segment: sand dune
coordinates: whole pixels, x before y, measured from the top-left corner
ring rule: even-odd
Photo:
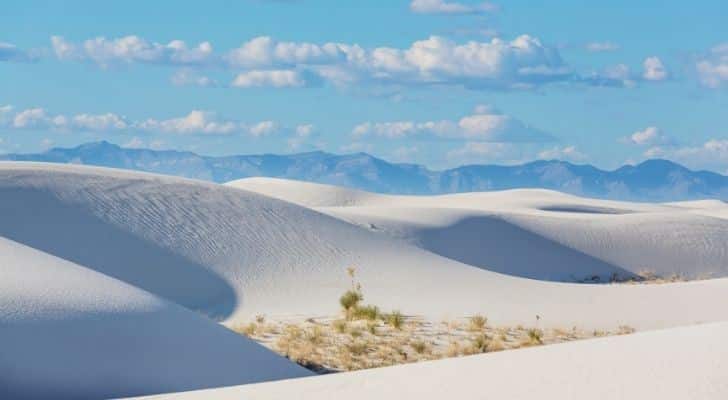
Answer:
[[[308,371],[205,318],[117,280],[0,237],[0,374],[0,399],[36,398],[73,399],[90,398],[104,398],[206,388],[311,375]]]
[[[0,235],[111,276],[195,310],[211,314],[232,323],[258,314],[279,315],[330,315],[338,312],[338,296],[350,285],[344,267],[355,264],[368,301],[385,308],[434,318],[482,313],[498,324],[535,324],[537,314],[544,326],[599,328],[613,329],[623,324],[645,329],[727,319],[728,310],[716,305],[728,298],[728,280],[717,280],[653,287],[593,286],[536,281],[473,267],[320,213],[313,210],[246,191],[202,182],[140,173],[76,166],[5,163],[0,168],[0,195],[2,199]],[[530,264],[539,269],[538,257]]]
[[[250,398],[261,399],[372,399],[395,398],[428,400],[453,398],[462,399],[650,399],[672,400],[695,399],[722,399],[728,397],[728,351],[724,338],[728,333],[728,322],[598,339],[527,349],[324,376],[160,396],[154,399],[192,399],[205,398],[228,399]]]
[[[165,176],[81,166],[17,163],[0,163],[0,337],[0,375],[10,396],[84,398],[142,394],[240,384],[307,375],[303,370],[189,310],[195,310],[232,325],[256,315],[283,316],[333,315],[338,312],[338,296],[351,285],[344,268],[354,264],[368,303],[434,319],[483,313],[492,323],[561,328],[613,329],[620,325],[649,329],[728,320],[728,278],[658,285],[591,285],[557,282],[586,276],[636,273],[640,266],[653,265],[658,273],[677,272],[691,277],[708,272],[726,277],[727,220],[711,215],[725,213],[721,203],[649,204],[596,201],[538,189],[428,197],[384,196],[339,188],[285,181],[250,180],[225,186]],[[557,372],[568,378],[575,396],[586,393],[583,384],[604,376],[607,381],[638,385],[636,371],[656,371],[647,382],[675,382],[657,363],[685,365],[685,381],[666,394],[704,393],[692,383],[703,375],[706,389],[726,390],[714,377],[724,374],[722,337],[728,328],[723,324],[586,343],[454,360],[338,376],[243,387],[254,397],[324,394],[375,397],[395,383],[413,380],[410,386],[434,396],[445,381],[448,387],[480,382],[479,376],[492,376],[496,392],[515,399],[537,389],[547,394],[559,390]],[[636,393],[651,393],[646,385]]]
[[[405,240],[422,248],[461,262],[498,272],[537,279],[564,281],[582,280],[595,275],[606,281],[614,274],[627,278],[634,274],[646,272],[662,276],[678,275],[688,279],[728,276],[728,223],[718,216],[728,216],[728,205],[719,201],[709,201],[660,204],[633,203],[587,199],[546,190],[518,190],[484,193],[470,193],[441,196],[387,196],[314,184],[274,179],[255,178],[230,182],[230,186],[246,189],[301,204],[380,233]]]

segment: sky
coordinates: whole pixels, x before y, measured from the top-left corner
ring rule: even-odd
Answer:
[[[728,173],[728,4],[725,0],[562,1],[372,0],[365,2],[343,2],[339,0],[157,1],[9,1],[3,3],[0,28],[0,153],[28,153],[104,139],[128,147],[186,150],[209,155],[274,153],[283,154],[321,150],[334,153],[366,152],[393,162],[419,163],[437,169],[467,164],[515,164],[537,159],[557,159],[609,169],[651,158],[671,159],[692,168]]]

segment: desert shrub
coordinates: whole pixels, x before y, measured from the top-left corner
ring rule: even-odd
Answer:
[[[324,334],[320,326],[314,326],[307,330],[305,334],[306,340],[315,345],[321,344],[323,342]]]
[[[258,329],[256,323],[251,322],[251,323],[244,325],[240,330],[240,332],[249,337],[255,336],[256,333]]]
[[[394,311],[384,315],[384,321],[389,325],[393,327],[394,329],[401,330],[404,323],[404,316],[398,311]]]
[[[416,340],[409,343],[409,344],[416,353],[421,354],[425,353],[428,349],[428,346],[426,342],[421,340]]]
[[[469,329],[472,331],[482,331],[485,327],[487,322],[487,318],[479,314],[476,314],[469,319]]]
[[[264,324],[265,322],[265,316],[261,314],[259,314],[255,316],[256,323],[260,324]]]
[[[470,339],[471,345],[474,353],[482,353],[486,352],[491,341],[489,337],[484,334],[480,334]]]
[[[377,323],[372,321],[371,321],[367,323],[367,331],[372,335],[377,335]]]
[[[351,311],[354,310],[363,299],[362,295],[359,291],[353,290],[348,290],[340,297],[339,302],[342,307],[345,311],[347,315],[350,315]]]
[[[371,305],[364,306],[357,306],[353,308],[352,315],[354,319],[362,319],[366,320],[371,321],[378,319],[380,312],[377,306]]]
[[[354,340],[347,344],[346,343],[346,348],[351,354],[355,356],[359,356],[363,355],[368,351],[369,343],[363,340]]]
[[[347,322],[344,320],[337,320],[333,321],[332,326],[337,333],[345,333],[347,328]]]
[[[621,335],[634,333],[636,331],[635,328],[632,327],[627,325],[620,325],[618,329],[617,334]]]
[[[360,327],[351,327],[349,330],[349,335],[353,338],[357,338],[361,337],[363,333]]]
[[[505,350],[505,346],[502,340],[498,338],[491,340],[487,345],[487,351],[489,352],[493,352]]]
[[[543,333],[540,329],[530,328],[532,329],[528,329],[527,333],[529,341],[533,344],[542,344],[543,342]]]

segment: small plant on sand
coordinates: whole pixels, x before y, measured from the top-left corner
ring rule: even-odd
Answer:
[[[394,329],[401,330],[404,323],[404,316],[398,311],[394,311],[383,316],[384,321]]]
[[[335,331],[342,334],[346,332],[347,326],[347,322],[344,320],[338,319],[340,320],[337,320],[333,321],[332,326]]]
[[[622,335],[634,333],[636,331],[635,328],[632,327],[627,325],[622,325],[618,327],[618,329],[617,334]]]
[[[543,333],[540,329],[533,328],[529,329],[528,329],[527,333],[529,341],[531,345],[538,345],[543,344]]]
[[[261,314],[259,314],[255,316],[256,323],[260,324],[264,324],[265,322],[265,316]]]
[[[470,339],[473,353],[484,353],[488,351],[488,347],[491,341],[489,337],[484,334],[480,334]]]
[[[423,354],[428,351],[429,346],[428,345],[425,341],[421,340],[416,340],[409,343],[410,347],[418,354]]]
[[[369,342],[362,340],[354,340],[347,344],[346,343],[346,348],[351,354],[355,356],[359,356],[364,355],[367,351],[369,347]]]
[[[351,327],[349,331],[349,335],[353,338],[357,338],[361,337],[363,333],[361,328],[357,327]]]
[[[364,320],[373,321],[377,320],[380,314],[378,307],[371,305],[364,306],[357,306],[353,309],[352,314],[353,319],[360,319]]]
[[[367,331],[372,335],[376,336],[377,334],[377,328],[378,326],[376,322],[372,321],[371,321],[367,323]]]
[[[255,336],[258,326],[254,323],[252,322],[248,324],[244,325],[240,331],[246,336],[250,337]]]
[[[475,314],[477,315],[472,316],[469,321],[469,329],[472,331],[482,331],[485,327],[487,323],[487,318],[479,314]]]
[[[360,292],[352,290],[348,290],[340,297],[339,302],[348,317],[351,317],[352,311],[356,309],[359,303],[363,300],[363,296]]]
[[[319,345],[323,343],[324,333],[320,326],[316,325],[307,330],[305,334],[307,341],[314,345]]]

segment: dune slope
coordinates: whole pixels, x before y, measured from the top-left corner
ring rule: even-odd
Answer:
[[[615,276],[626,278],[646,272],[662,276],[678,275],[688,279],[728,276],[728,222],[719,216],[728,215],[728,204],[716,201],[657,204],[633,203],[587,199],[546,190],[518,190],[438,196],[387,196],[322,185],[276,179],[255,178],[230,182],[230,186],[250,190],[303,205],[392,237],[403,239],[424,249],[461,262],[498,272],[537,279],[563,281],[583,280],[598,277],[603,281]]]
[[[728,300],[728,280],[722,279],[666,285],[637,286],[564,284],[525,279],[463,264],[410,244],[321,213],[314,210],[247,191],[196,181],[132,172],[76,166],[5,163],[0,166],[0,220],[0,235],[113,277],[187,307],[217,316],[232,324],[258,315],[331,315],[339,312],[338,297],[351,285],[344,268],[354,264],[367,301],[386,309],[435,318],[483,313],[494,323],[614,329],[623,323],[638,328],[652,328],[728,319],[728,309],[719,305]],[[537,256],[531,262],[534,268],[540,268]]]
[[[249,398],[262,399],[351,399],[398,398],[429,400],[453,398],[462,399],[607,399],[719,399],[728,397],[728,350],[724,338],[728,333],[728,322],[680,328],[497,353],[301,379],[192,392],[154,396],[155,399],[195,399],[206,398],[227,399]]]
[[[122,282],[6,239],[0,238],[0,370],[0,399],[41,398],[72,399],[117,397],[206,388],[306,376],[311,373],[255,343],[231,332],[212,321]]]

